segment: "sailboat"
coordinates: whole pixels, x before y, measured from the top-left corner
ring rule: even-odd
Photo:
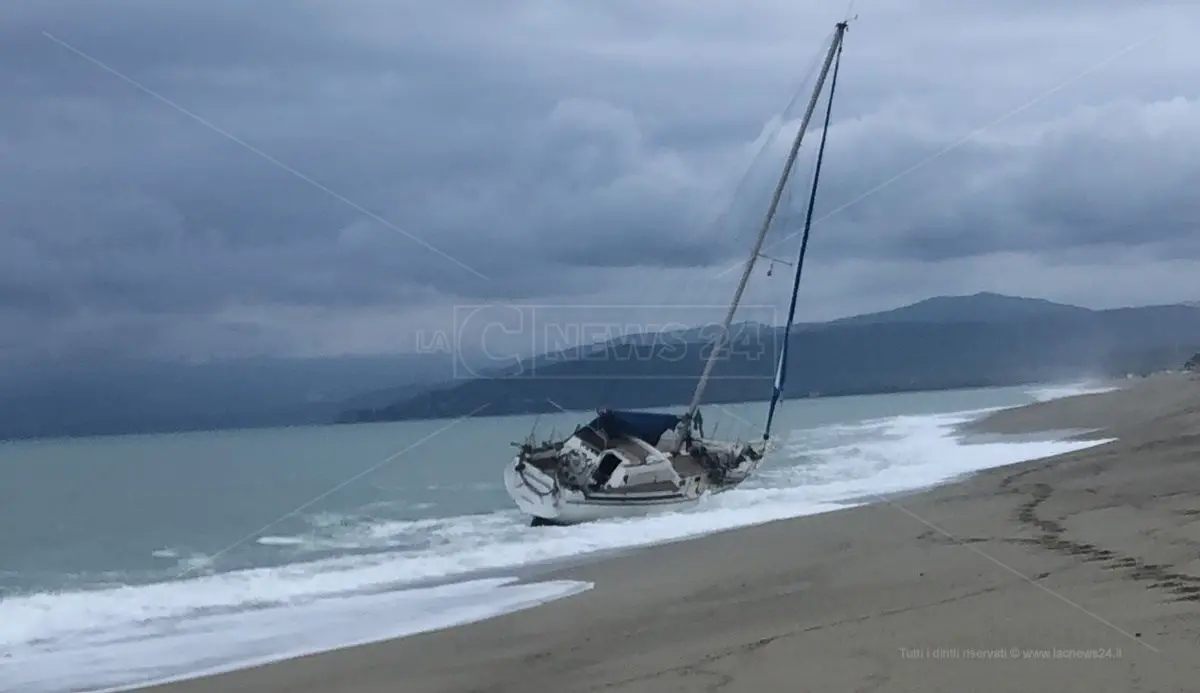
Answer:
[[[601,409],[593,419],[563,439],[537,442],[532,437],[515,445],[520,449],[504,469],[505,488],[521,511],[532,517],[532,525],[567,525],[604,519],[637,516],[669,510],[683,510],[698,504],[701,497],[734,489],[752,475],[775,447],[770,430],[786,375],[788,342],[807,245],[842,48],[848,22],[837,23],[809,101],[737,287],[688,407],[682,414]],[[704,437],[700,402],[716,361],[727,340],[732,321],[757,261],[762,257],[763,242],[772,227],[804,137],[827,79],[830,87],[799,255],[794,267],[791,297],[783,343],[773,381],[770,403],[761,439],[745,442]]]

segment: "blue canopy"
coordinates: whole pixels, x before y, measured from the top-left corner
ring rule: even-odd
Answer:
[[[587,426],[612,437],[623,435],[639,438],[652,445],[656,445],[664,432],[675,428],[682,418],[678,415],[646,412],[602,410],[597,417],[590,422]]]

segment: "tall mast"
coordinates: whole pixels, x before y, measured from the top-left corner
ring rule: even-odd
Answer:
[[[791,148],[768,209],[722,325],[704,368],[684,419],[691,422],[699,405],[716,360],[725,343],[731,323],[757,260],[761,253],[761,247],[774,219],[804,136],[817,105],[825,80],[847,28],[847,22],[839,22],[828,50],[798,131]]]
[[[778,402],[782,392],[786,375],[791,333],[797,303],[798,293],[812,226],[816,197],[832,114],[833,99],[837,84],[840,64],[841,46],[839,46],[837,56],[833,64],[823,126],[820,139],[808,202],[802,239],[795,267],[787,319],[784,325],[784,338],[777,365],[773,390],[762,435],[764,441],[769,440],[773,420]]]

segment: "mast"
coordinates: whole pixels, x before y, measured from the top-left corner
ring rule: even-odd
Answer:
[[[833,67],[822,132],[818,150],[808,202],[802,239],[796,263],[788,312],[784,328],[784,339],[776,371],[773,388],[766,421],[762,435],[764,441],[769,440],[771,427],[777,404],[782,391],[786,375],[790,334],[796,308],[798,292],[812,225],[816,196],[826,145],[828,130],[831,120],[834,95],[836,88],[840,64],[841,50],[839,46]]]
[[[785,189],[805,133],[814,112],[831,65],[840,47],[848,22],[838,22],[828,50],[808,104],[766,214],[722,325],[704,368],[684,418],[690,424],[699,405],[717,357],[724,346],[732,320],[761,250],[765,238],[772,224]]]

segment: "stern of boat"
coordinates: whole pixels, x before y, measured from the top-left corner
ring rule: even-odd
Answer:
[[[531,464],[526,463],[518,453],[504,469],[504,482],[506,490],[519,509],[523,512],[534,517],[552,521],[558,519],[561,514],[561,508],[559,488],[554,479]]]

